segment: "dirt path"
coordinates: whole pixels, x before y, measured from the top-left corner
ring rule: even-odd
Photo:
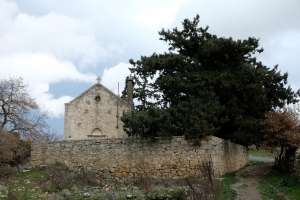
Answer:
[[[236,176],[239,180],[240,181],[233,185],[231,187],[237,191],[237,196],[236,200],[260,200],[262,199],[257,187],[260,180],[268,173],[271,168],[274,161],[274,158],[266,157],[253,156],[249,155],[249,160],[255,161],[266,162],[266,164],[264,165],[252,165],[240,170],[236,173]]]
[[[236,176],[239,180],[240,181],[233,185],[231,187],[237,191],[237,196],[236,200],[260,200],[262,199],[260,195],[257,186],[258,188],[258,183],[261,179],[261,178],[265,176],[267,172],[271,169],[272,165],[273,164],[268,164],[264,165],[255,165],[249,166],[241,170],[236,173]]]

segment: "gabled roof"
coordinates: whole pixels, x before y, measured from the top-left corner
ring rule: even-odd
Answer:
[[[95,84],[85,91],[78,96],[74,98],[74,99],[67,103],[68,104],[72,103],[73,102],[83,96],[91,90],[98,86],[100,86],[100,88],[102,88],[112,95],[116,97],[118,99],[124,102],[124,103],[128,103],[128,102],[124,100],[110,90],[100,83],[99,84]]]

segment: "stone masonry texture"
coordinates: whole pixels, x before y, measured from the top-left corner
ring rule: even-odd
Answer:
[[[81,140],[72,140],[42,144],[33,144],[31,154],[31,164],[35,166],[59,162],[64,164],[74,171],[78,172],[82,170],[90,171],[98,174],[102,174],[123,179],[137,177],[155,177],[153,178],[163,177],[167,179],[174,179],[201,174],[200,165],[211,158],[215,175],[219,176],[227,172],[233,172],[244,166],[248,163],[248,156],[247,147],[242,146],[213,136],[209,136],[199,141],[187,141],[182,137],[173,137],[172,139],[158,138],[153,141],[147,139],[129,138]]]
[[[123,138],[127,136],[123,130],[123,122],[119,119],[124,113],[129,112],[131,105],[126,101],[120,98],[120,97],[109,90],[101,84],[95,84],[90,88],[70,102],[65,104],[64,138],[64,140],[81,140],[99,138]]]

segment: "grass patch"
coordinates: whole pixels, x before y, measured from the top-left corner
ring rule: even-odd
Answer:
[[[185,179],[172,180],[156,179],[136,179],[125,181],[118,181],[114,179],[105,179],[100,176],[96,176],[87,172],[75,173],[69,170],[62,164],[56,163],[43,168],[37,167],[25,173],[17,173],[7,174],[5,178],[0,178],[0,194],[6,196],[5,199],[26,199],[30,200],[62,199],[78,200],[89,199],[107,199],[126,200],[128,194],[132,195],[132,199],[140,197],[146,199],[162,199],[167,198],[184,200],[192,196],[192,191],[202,195],[201,191],[205,191],[210,199],[232,200],[236,198],[237,192],[229,187],[238,181],[234,173],[228,173],[222,176],[222,181],[218,179],[213,182],[213,188],[203,186],[210,186],[210,182],[205,183],[206,179],[200,177],[190,178],[189,186]],[[288,182],[283,180],[280,185],[292,185]],[[241,188],[248,187],[244,183]],[[88,196],[83,195],[88,192]],[[101,181],[98,184],[97,180]]]
[[[235,183],[239,181],[238,180],[235,176],[235,173],[227,173],[222,176],[222,178],[223,178],[221,190],[221,200],[234,200],[238,193],[229,186]]]
[[[278,152],[279,151],[275,150],[273,152],[265,150],[258,150],[260,151],[254,150],[250,150],[249,149],[248,154],[253,156],[268,157],[273,157],[277,156]]]
[[[86,172],[82,175],[83,174],[77,174],[71,171],[65,166],[59,163],[54,163],[54,164],[47,166],[44,170],[39,167],[34,168],[27,172],[23,173],[16,173],[8,175],[4,177],[0,177],[0,188],[2,188],[0,191],[0,196],[4,197],[7,199],[48,199],[48,196],[52,193],[56,193],[63,197],[63,189],[68,189],[68,191],[71,191],[71,187],[74,186],[78,187],[80,191],[85,191],[84,189],[89,187],[92,188],[98,185],[94,184],[89,180],[92,178],[90,174]],[[82,194],[74,195],[78,197],[70,197],[71,199],[83,199]],[[68,194],[70,196],[73,194]],[[59,196],[58,197],[53,199],[57,199]]]
[[[30,171],[28,172],[15,174],[17,175],[15,177],[18,179],[23,179],[36,180],[36,181],[44,179],[46,175],[46,172],[40,168],[39,167],[35,167],[37,168],[34,168]]]
[[[285,199],[284,196],[288,197],[291,199],[296,199],[294,200],[300,199],[300,183],[298,177],[290,174],[282,173],[279,172],[275,170],[271,170],[266,176],[264,179],[259,182],[259,187],[261,195],[262,193],[263,199],[269,199],[278,200]],[[277,193],[282,193],[280,194]]]

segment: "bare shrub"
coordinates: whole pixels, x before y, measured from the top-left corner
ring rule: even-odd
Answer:
[[[26,136],[26,140],[31,141],[33,143],[48,143],[56,141],[61,141],[63,138],[63,136],[58,134],[59,133],[54,132],[49,129],[45,130],[43,131],[45,132],[38,132],[34,134],[28,135]]]
[[[6,79],[0,79],[0,128],[4,130],[4,129],[11,133],[15,132],[19,134],[22,140],[39,143],[51,142],[52,141],[60,140],[62,138],[57,134],[50,130],[50,126],[46,123],[46,119],[48,119],[51,114],[51,112],[45,109],[40,109],[34,98],[29,95],[29,90],[28,85],[25,84],[22,77],[11,77]]]
[[[71,188],[73,183],[76,176],[76,174],[71,173],[67,167],[57,162],[55,163],[50,165],[46,167],[45,171],[46,173],[46,181],[43,181],[42,189],[47,192],[50,192],[59,191],[63,189],[69,189]]]
[[[153,182],[151,178],[146,175],[139,177],[136,179],[136,185],[139,186],[145,195],[147,195],[151,192],[152,188],[152,186]]]
[[[0,164],[0,178],[6,178],[17,173],[17,170],[5,164]]]
[[[104,182],[103,178],[102,178],[98,175],[95,174],[91,172],[86,171],[82,168],[80,171],[80,174],[76,176],[76,181],[82,184],[93,185],[104,186]]]
[[[97,178],[95,174],[82,170],[80,174],[70,171],[68,167],[63,164],[62,164],[58,162],[55,163],[50,165],[45,168],[46,176],[46,182],[44,179],[42,183],[42,190],[46,192],[51,192],[60,191],[63,189],[71,189],[74,184],[78,185],[98,185],[102,183],[101,180],[99,184],[99,179]]]
[[[190,192],[189,192],[192,199],[193,200],[215,200],[219,199],[221,191],[221,181],[217,180],[214,176],[214,172],[212,159],[211,158],[207,159],[205,158],[198,166],[202,174],[200,177],[188,178],[186,180],[187,183],[190,188]]]

